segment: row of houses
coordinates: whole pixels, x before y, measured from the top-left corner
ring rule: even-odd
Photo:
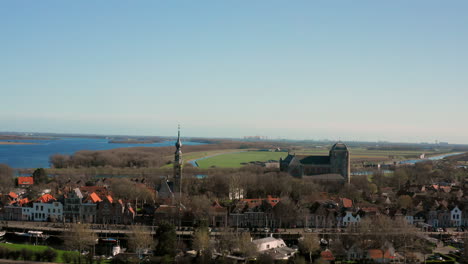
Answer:
[[[130,203],[124,203],[122,200],[113,198],[111,193],[105,187],[89,186],[83,186],[69,191],[57,198],[48,193],[43,194],[35,200],[30,200],[23,196],[25,192],[10,192],[7,197],[8,199],[1,212],[1,218],[5,220],[18,221],[37,221],[87,223],[110,224],[129,224],[133,223],[136,216],[136,212]]]

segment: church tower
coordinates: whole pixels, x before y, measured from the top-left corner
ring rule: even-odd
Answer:
[[[344,143],[338,142],[331,148],[329,155],[330,155],[330,159],[331,171],[332,173],[336,173],[342,175],[347,183],[350,183],[350,179],[351,175],[350,170],[350,156],[349,151],[347,147]]]
[[[175,159],[173,165],[174,173],[173,178],[174,176],[174,184],[173,189],[174,193],[179,193],[181,192],[181,188],[182,168],[182,164],[183,164],[181,147],[182,145],[180,137],[180,126],[179,124],[178,131],[178,136],[177,140],[175,144],[176,149],[175,154]]]

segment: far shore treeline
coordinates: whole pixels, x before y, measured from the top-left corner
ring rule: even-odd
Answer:
[[[136,168],[149,167],[161,167],[172,162],[174,150],[173,146],[165,147],[140,147],[124,148],[96,151],[89,151],[85,150],[76,152],[72,155],[55,154],[50,157],[50,163],[53,168],[68,168],[91,167],[102,167],[106,166],[118,168],[132,167]],[[280,143],[266,142],[245,142],[226,140],[219,140],[207,142],[206,139],[204,143],[212,143],[203,145],[185,145],[183,151],[186,153],[204,151],[210,151],[227,149],[272,148],[278,147]]]

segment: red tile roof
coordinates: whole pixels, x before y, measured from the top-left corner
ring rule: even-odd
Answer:
[[[327,249],[328,250],[324,250],[326,251],[321,252],[321,258],[324,260],[330,261],[334,261],[335,259],[331,251]]]
[[[276,206],[277,202],[278,204],[280,200],[280,198],[273,198],[272,196],[268,195],[266,199],[265,198],[253,199],[243,199],[240,201],[247,203],[247,206],[248,204],[249,208],[253,208],[261,205],[263,201],[265,201],[269,203],[272,207]]]
[[[133,208],[131,207],[129,207],[129,211],[133,214],[135,215],[135,212]]]
[[[29,203],[29,199],[28,198],[24,198],[20,200],[19,199],[18,203],[21,207],[22,206],[25,204]]]
[[[95,193],[94,192],[89,195],[90,200],[94,203],[97,203],[102,201],[100,197]]]
[[[110,203],[113,203],[113,198],[109,195],[106,196],[106,197]]]
[[[395,257],[390,255],[390,254],[389,250],[385,251],[384,255],[383,252],[383,250],[377,249],[372,249],[368,251],[369,257],[372,259],[383,259],[381,258],[390,259],[394,259]]]
[[[16,193],[12,192],[11,191],[8,195],[13,199],[19,198],[18,197],[18,195]]]
[[[353,204],[352,200],[345,198],[341,198],[341,201],[343,205],[343,207],[348,208],[352,208],[353,206]]]
[[[33,177],[18,177],[17,180],[18,181],[18,185],[32,185],[34,182]]]
[[[48,194],[45,194],[43,195],[36,200],[37,201],[44,203],[46,203],[52,200],[56,200],[52,195]]]

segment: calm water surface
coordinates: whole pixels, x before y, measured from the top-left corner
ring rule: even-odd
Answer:
[[[14,168],[37,168],[41,167],[46,168],[50,167],[49,160],[49,156],[56,154],[72,154],[77,151],[84,150],[104,150],[127,147],[151,147],[174,146],[175,141],[167,141],[159,143],[145,144],[108,143],[108,139],[78,138],[61,138],[57,140],[10,140],[8,141],[36,143],[32,145],[0,145],[0,162],[8,165]],[[204,143],[192,142],[184,142],[183,145],[199,145]]]

